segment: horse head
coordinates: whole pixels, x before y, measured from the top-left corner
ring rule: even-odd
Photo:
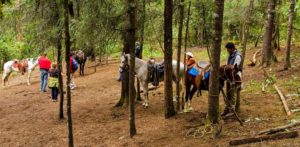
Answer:
[[[129,55],[124,53],[125,52],[123,52],[120,58],[121,63],[120,61],[120,67],[122,70],[123,71],[127,71],[129,68],[129,62],[128,64],[129,60]]]
[[[223,83],[226,81],[230,81],[228,82],[233,83],[237,81],[238,78],[239,80],[238,71],[239,71],[237,65],[231,66],[233,65],[225,65],[221,66],[219,70],[220,74],[220,82]]]

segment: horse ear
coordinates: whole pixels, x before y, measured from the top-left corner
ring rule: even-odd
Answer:
[[[239,69],[238,68],[237,64],[235,64],[234,67],[235,70]]]

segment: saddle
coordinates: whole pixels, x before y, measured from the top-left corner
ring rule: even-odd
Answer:
[[[164,73],[164,62],[162,62],[160,63],[148,64],[148,70],[149,78],[148,76],[150,83],[151,81],[152,85],[157,86],[159,85],[159,81],[162,77],[163,79]]]
[[[202,75],[203,77],[207,77],[208,73],[209,75],[210,68],[210,64],[206,61],[200,61],[192,67],[192,68],[187,72],[191,75],[195,77],[199,75]]]

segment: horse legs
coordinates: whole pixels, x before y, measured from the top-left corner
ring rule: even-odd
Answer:
[[[30,81],[31,73],[33,71],[29,70],[28,71],[27,84],[27,85],[31,85]]]
[[[148,83],[142,80],[140,80],[142,85],[143,93],[143,94],[145,98],[145,102],[143,104],[144,107],[148,107],[149,106],[148,91]]]
[[[2,80],[3,84],[2,82],[4,88],[6,86],[6,82],[8,86],[9,85],[8,78],[9,77],[11,72],[7,73],[4,72],[2,78]]]

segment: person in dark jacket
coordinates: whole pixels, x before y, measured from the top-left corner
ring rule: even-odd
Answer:
[[[48,86],[51,90],[51,97],[53,102],[56,102],[57,101],[57,97],[59,92],[58,88],[59,86],[58,75],[59,77],[59,72],[57,68],[57,64],[52,64],[52,68],[49,71],[49,82]]]
[[[226,106],[221,116],[226,116],[229,112],[230,114],[231,110],[239,111],[239,100],[240,92],[241,88],[237,86],[239,85],[240,86],[242,76],[242,70],[241,66],[242,56],[235,47],[235,45],[231,42],[230,42],[226,44],[225,48],[226,48],[229,55],[228,58],[227,63],[225,67],[226,68],[234,69],[235,66],[238,67],[237,70],[238,79],[234,79],[237,81],[233,81],[236,83],[231,84],[230,82],[226,82],[226,93],[228,100],[229,101],[225,101]],[[238,83],[239,81],[240,83]]]

